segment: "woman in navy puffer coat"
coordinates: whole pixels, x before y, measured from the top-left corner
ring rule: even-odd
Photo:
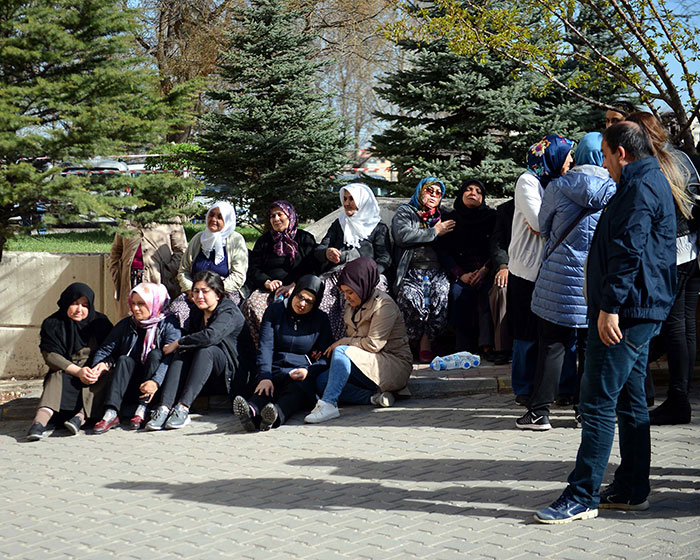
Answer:
[[[585,338],[587,308],[584,296],[584,265],[602,209],[616,191],[616,185],[602,165],[603,159],[601,148],[602,135],[596,132],[584,135],[575,153],[576,166],[563,176],[551,182],[545,190],[539,215],[540,232],[545,240],[545,255],[532,297],[531,309],[538,318],[539,350],[534,389],[528,404],[528,413],[515,422],[518,428],[541,430],[549,429],[549,409],[556,395],[566,348],[573,347],[578,337],[579,362],[582,362],[582,342]]]

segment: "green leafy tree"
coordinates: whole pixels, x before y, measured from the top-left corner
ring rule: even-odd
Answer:
[[[694,153],[695,148],[690,127],[700,114],[700,103],[697,95],[698,79],[698,30],[689,18],[675,14],[667,0],[524,0],[517,2],[505,2],[501,0],[434,0],[429,8],[415,9],[412,1],[404,3],[409,7],[404,18],[393,29],[394,35],[402,37],[446,38],[454,52],[477,58],[487,51],[538,73],[554,86],[601,109],[614,109],[610,99],[591,94],[591,84],[595,92],[601,82],[627,87],[655,114],[670,108],[680,125],[675,140]],[[581,72],[562,79],[559,70],[572,59],[590,72]],[[602,28],[609,39],[604,44],[598,41]],[[583,13],[594,14],[595,20],[580,20]],[[674,74],[672,62],[679,68]]]
[[[523,168],[527,148],[545,134],[556,133],[577,140],[586,132],[601,129],[601,111],[558,90],[547,89],[545,80],[531,72],[515,72],[520,69],[515,63],[492,56],[473,57],[457,54],[450,49],[446,40],[423,43],[405,40],[399,46],[409,53],[407,68],[385,76],[377,90],[379,95],[397,108],[394,112],[377,114],[391,125],[385,131],[373,137],[374,151],[390,159],[398,170],[400,190],[404,194],[410,194],[421,177],[434,174],[446,181],[449,187],[458,187],[462,180],[473,177],[482,178],[492,195],[502,195],[512,191],[515,180]],[[573,63],[560,72],[577,72],[577,66]]]
[[[139,60],[131,56],[130,30],[132,25],[132,13],[124,10],[118,0],[5,0],[0,9],[0,259],[5,241],[14,231],[17,217],[34,214],[39,204],[45,210],[47,223],[81,217],[128,217],[132,210],[145,204],[136,197],[123,197],[116,183],[78,177],[59,177],[57,167],[48,170],[39,163],[82,159],[141,147],[167,131],[175,122],[172,116],[181,102],[176,91],[167,98],[158,97],[152,75]]]
[[[282,0],[258,0],[251,2],[250,8],[238,13],[238,23],[231,32],[229,49],[223,56],[220,76],[225,83],[223,88],[209,92],[209,96],[224,105],[224,112],[205,115],[199,144],[208,152],[201,165],[209,181],[232,185],[234,199],[243,200],[253,213],[263,217],[268,206],[276,199],[289,199],[304,219],[317,218],[337,203],[337,198],[326,191],[332,176],[340,170],[345,162],[345,135],[326,99],[315,88],[316,77],[325,65],[314,57],[313,35],[302,32],[299,12],[287,10]]]

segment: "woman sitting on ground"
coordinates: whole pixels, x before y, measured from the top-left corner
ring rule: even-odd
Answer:
[[[242,299],[240,292],[244,284],[248,267],[248,251],[243,236],[236,231],[236,217],[234,208],[229,202],[219,201],[208,210],[206,218],[206,228],[194,236],[189,243],[181,262],[177,279],[184,294],[173,301],[170,310],[177,315],[181,327],[185,327],[192,303],[191,292],[194,276],[197,272],[208,270],[215,272],[222,278],[226,295],[238,305]]]
[[[101,434],[120,424],[119,415],[125,395],[132,405],[137,400],[137,405],[128,428],[138,430],[144,422],[147,405],[162,384],[172,357],[163,355],[162,348],[178,339],[181,335],[176,316],[166,317],[163,312],[169,302],[168,292],[164,284],[140,283],[129,293],[128,300],[131,311],[131,316],[121,320],[112,330],[93,359],[93,369],[98,372],[113,369],[110,385],[105,402],[105,411],[102,419],[95,424],[93,433]]]
[[[46,363],[49,367],[36,415],[27,435],[28,441],[36,441],[45,437],[47,424],[55,412],[65,412],[73,416],[63,424],[73,435],[77,435],[80,428],[91,415],[102,410],[102,400],[108,376],[107,372],[97,373],[87,365],[112,328],[112,324],[106,316],[94,310],[94,291],[84,283],[73,283],[63,291],[58,301],[59,310],[44,320],[41,327],[39,348]]]
[[[243,316],[236,304],[227,297],[221,277],[211,270],[204,270],[196,273],[193,279],[192,295],[195,306],[192,310],[187,334],[162,348],[166,356],[176,352],[168,369],[160,395],[160,406],[152,412],[150,421],[146,425],[146,430],[177,429],[190,424],[189,410],[192,403],[210,379],[218,391],[230,394],[248,394],[249,376],[254,357],[252,341]]]
[[[344,266],[349,262],[361,256],[371,257],[377,264],[380,275],[380,282],[378,288],[384,291],[388,290],[387,276],[392,264],[389,230],[386,224],[382,223],[378,204],[373,192],[366,184],[354,183],[340,189],[339,195],[343,210],[337,219],[333,222],[325,236],[314,252],[317,261],[321,263],[325,288],[320,309],[328,314],[334,338],[338,340],[344,333],[344,300],[337,288],[337,279]]]
[[[330,369],[317,378],[317,392],[323,395],[314,409],[304,420],[309,423],[318,423],[338,417],[339,413],[337,405],[339,401],[350,404],[374,404],[378,406],[391,406],[394,401],[393,392],[404,388],[412,371],[412,358],[402,314],[397,305],[389,295],[376,288],[379,278],[377,265],[367,257],[361,257],[346,265],[337,281],[346,299],[345,319],[346,336],[329,346],[324,354],[330,358]]]
[[[484,356],[492,350],[494,342],[493,337],[493,325],[489,302],[489,291],[492,285],[493,269],[490,252],[490,242],[496,219],[496,210],[486,205],[485,187],[480,180],[470,179],[463,183],[455,199],[453,211],[446,215],[445,219],[455,220],[455,228],[449,233],[440,238],[437,244],[442,263],[453,279],[450,292],[450,320],[455,328],[456,340],[455,351],[467,350]]]
[[[392,221],[392,231],[396,254],[397,271],[394,289],[397,303],[403,315],[411,344],[419,346],[419,360],[423,363],[429,363],[434,357],[432,343],[444,329],[447,322],[448,300],[450,285],[446,272],[442,268],[435,246],[436,239],[452,230],[456,223],[452,220],[442,220],[439,206],[445,193],[445,185],[436,178],[430,177],[420,181],[409,203],[400,205]]]
[[[272,303],[264,313],[260,331],[260,343],[257,356],[258,373],[257,378],[258,383],[253,395],[248,401],[240,395],[235,398],[233,404],[234,413],[241,421],[246,431],[267,430],[282,425],[294,413],[303,409],[310,410],[315,404],[315,376],[328,368],[327,360],[320,355],[333,341],[327,314],[319,310],[319,302],[323,298],[324,284],[317,276],[307,275],[299,279],[290,297],[285,300]]]
[[[276,298],[286,297],[291,293],[298,278],[313,272],[315,265],[313,254],[316,244],[314,237],[306,231],[297,229],[298,217],[295,208],[287,201],[279,200],[271,205],[265,226],[266,230],[256,242],[251,253],[246,285],[251,294],[241,307],[257,346],[262,317],[269,304]]]

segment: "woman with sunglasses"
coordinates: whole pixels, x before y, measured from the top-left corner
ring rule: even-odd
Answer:
[[[418,345],[420,363],[428,363],[433,359],[432,342],[443,330],[447,322],[448,300],[450,282],[440,263],[434,242],[439,237],[451,231],[455,226],[454,220],[441,220],[440,205],[445,193],[444,183],[433,176],[420,181],[410,201],[399,206],[392,221],[392,233],[395,246],[395,259],[397,270],[394,288],[397,303],[403,315],[411,345]]]

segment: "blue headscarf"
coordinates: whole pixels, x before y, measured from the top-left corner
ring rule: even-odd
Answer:
[[[547,135],[529,149],[527,159],[527,169],[537,177],[544,189],[550,181],[560,176],[563,165],[566,160],[567,156],[573,147],[573,142],[561,136],[555,135]]]
[[[602,167],[604,158],[601,146],[603,135],[599,132],[590,132],[583,136],[576,148],[575,153],[575,162],[577,166],[587,164]]]
[[[409,206],[413,207],[426,224],[431,227],[440,220],[441,216],[439,208],[440,204],[435,208],[428,210],[422,205],[422,195],[423,188],[429,184],[437,184],[441,189],[441,201],[445,194],[445,186],[443,182],[434,177],[426,177],[419,182],[412,197],[411,198],[408,203]]]

